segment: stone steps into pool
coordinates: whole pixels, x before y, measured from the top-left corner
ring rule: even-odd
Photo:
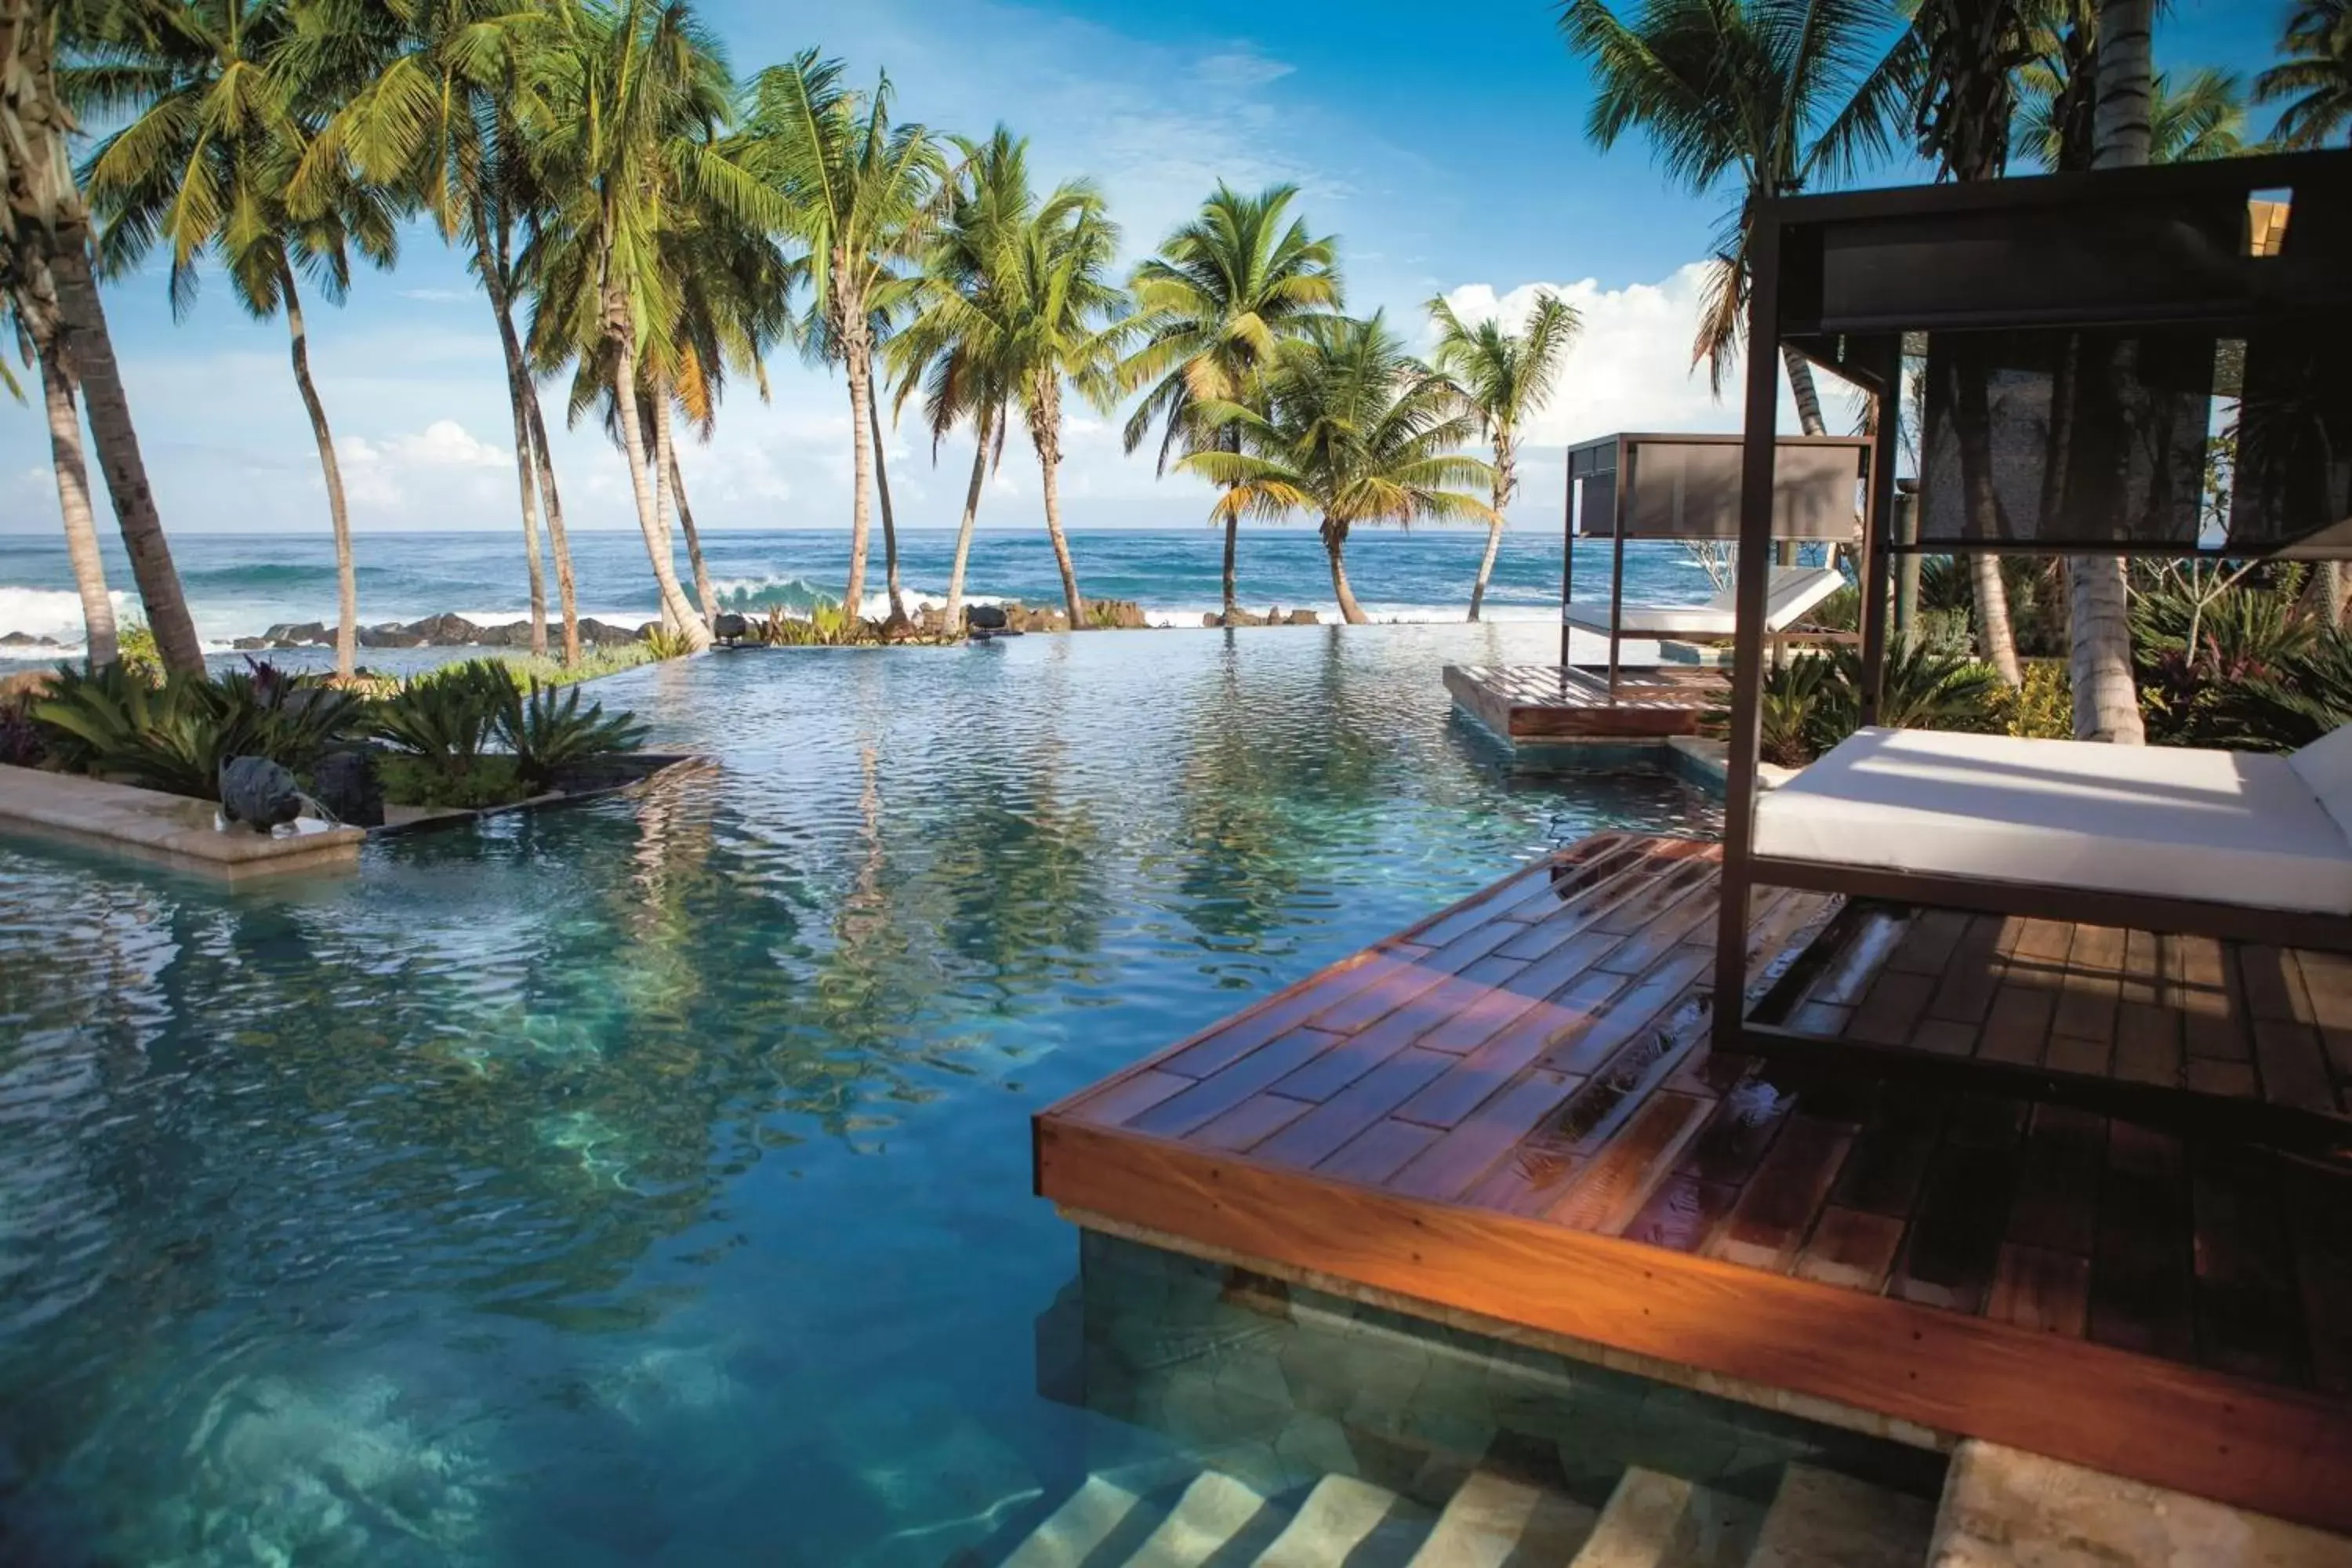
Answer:
[[[1146,1496],[1101,1476],[1092,1476],[1003,1561],[1002,1568],[1910,1568],[1926,1563],[1935,1507],[1923,1500],[1805,1465],[1790,1465],[1769,1507],[1645,1468],[1628,1468],[1600,1510],[1556,1490],[1484,1468],[1471,1472],[1435,1514],[1408,1498],[1360,1479],[1331,1474],[1290,1500],[1269,1499],[1229,1476],[1206,1470],[1181,1487]]]

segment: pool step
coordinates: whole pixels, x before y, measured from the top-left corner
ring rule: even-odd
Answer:
[[[1935,1508],[1931,1502],[1804,1465],[1790,1465],[1769,1508],[1688,1480],[1638,1467],[1627,1469],[1601,1510],[1562,1493],[1494,1469],[1475,1468],[1460,1483],[1433,1522],[1426,1510],[1384,1488],[1349,1476],[1328,1474],[1292,1504],[1271,1500],[1235,1479],[1212,1470],[1194,1476],[1171,1501],[1164,1491],[1150,1499],[1101,1476],[1090,1478],[1005,1559],[1002,1568],[1918,1568],[1926,1562]]]
[[[1748,1562],[1748,1568],[1917,1568],[1927,1560],[1935,1513],[1935,1503],[1803,1464],[1789,1465]]]

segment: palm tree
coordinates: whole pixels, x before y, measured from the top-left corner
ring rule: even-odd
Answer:
[[[1204,402],[1245,402],[1249,383],[1306,321],[1342,308],[1342,291],[1334,237],[1311,237],[1302,220],[1284,221],[1297,187],[1281,184],[1247,197],[1221,184],[1194,217],[1171,233],[1129,279],[1138,313],[1130,327],[1141,342],[1118,366],[1121,391],[1150,390],[1123,428],[1124,448],[1132,454],[1157,422],[1162,428],[1158,467],[1164,474],[1172,454],[1195,449],[1207,436],[1193,413]],[[1237,615],[1236,563],[1239,510],[1219,506],[1213,514],[1223,518],[1223,610],[1225,625],[1234,624]]]
[[[1203,404],[1199,415],[1214,431],[1231,430],[1238,439],[1202,444],[1178,463],[1226,488],[1219,508],[1272,518],[1308,511],[1316,513],[1342,617],[1352,626],[1368,620],[1352,593],[1344,566],[1344,545],[1355,523],[1493,520],[1493,509],[1465,489],[1496,482],[1496,469],[1459,449],[1475,437],[1479,423],[1453,384],[1411,356],[1378,314],[1366,321],[1329,319],[1307,339],[1284,344],[1262,379],[1263,409],[1231,401]]]
[[[161,658],[168,670],[201,672],[205,660],[148,480],[91,263],[89,216],[68,160],[66,143],[77,124],[60,92],[53,53],[60,20],[45,0],[0,0],[0,181],[6,200],[5,234],[13,276],[9,297],[45,365],[52,360],[82,393],[110,500]],[[75,479],[60,468],[61,495]]]
[[[2150,162],[2159,163],[2200,161],[2238,155],[2245,151],[2245,106],[2241,82],[2232,72],[2200,67],[2177,86],[2167,73],[2157,73],[2152,89]],[[2030,68],[2023,78],[2026,92],[2018,135],[2020,148],[2050,172],[2086,166],[2087,158],[2076,158],[2068,145],[2065,105],[2074,97],[2072,80],[2047,65]]]
[[[37,369],[50,436],[52,462],[68,556],[83,613],[87,662],[94,669],[115,662],[119,655],[118,631],[96,531],[75,386],[59,334],[51,330],[46,353],[37,344],[26,318],[41,302],[27,301],[23,266],[13,247],[0,237],[0,315],[16,341],[20,359]],[[14,374],[0,362],[0,386],[21,402],[23,392]]]
[[[1003,237],[1034,221],[1035,205],[1026,171],[1026,142],[1000,125],[986,142],[954,139],[958,155],[942,218],[932,233],[912,288],[908,325],[883,346],[899,408],[921,386],[924,419],[932,437],[935,459],[939,442],[960,423],[971,426],[975,454],[958,531],[943,613],[946,626],[959,626],[963,589],[979,502],[987,471],[1002,460],[1013,383],[1011,368],[991,357],[1006,339],[991,310],[1011,287],[992,271],[1009,250]]]
[[[507,0],[413,0],[394,9],[357,0],[332,0],[321,33],[344,37],[393,24],[366,79],[322,128],[297,175],[297,199],[334,165],[369,182],[402,190],[431,216],[446,241],[464,247],[493,313],[507,376],[528,578],[532,652],[547,651],[546,591],[539,528],[542,510],[555,570],[565,661],[579,658],[578,616],[572,568],[551,461],[540,447],[536,390],[515,321],[515,303],[530,283],[520,268],[518,231],[549,202],[534,186],[520,121],[539,115],[534,51],[559,40],[549,12],[510,10]]]
[[[922,125],[891,123],[892,90],[885,75],[871,94],[857,94],[842,86],[842,66],[810,50],[754,78],[741,145],[742,163],[781,197],[786,210],[784,226],[809,248],[804,266],[823,340],[843,366],[850,403],[853,476],[851,557],[844,602],[853,615],[863,600],[871,519],[867,497],[877,429],[870,406],[874,389],[872,315],[877,295],[918,253],[946,165],[939,143]]]
[[[2273,139],[2286,149],[2316,148],[2352,125],[2352,0],[2301,0],[2291,12],[2278,47],[2283,61],[2260,74],[2252,92],[2257,104],[2288,100],[2273,132]]]
[[[70,72],[68,81],[87,100],[125,116],[125,123],[100,142],[89,161],[86,184],[104,224],[98,245],[109,273],[129,272],[159,243],[170,249],[169,289],[175,316],[194,306],[202,256],[215,257],[240,303],[258,321],[285,316],[294,379],[310,422],[327,495],[338,576],[337,672],[349,679],[356,664],[357,606],[348,508],[330,425],[311,372],[298,269],[337,303],[348,291],[352,247],[380,266],[390,266],[397,249],[396,216],[387,192],[355,180],[320,179],[310,199],[296,205],[289,189],[318,121],[317,103],[341,84],[289,70],[278,54],[293,35],[296,19],[281,0],[203,0],[167,10],[124,12],[96,62]]]
[[[736,160],[737,146],[717,135],[731,110],[731,88],[718,48],[677,0],[626,0],[617,10],[562,14],[563,37],[542,56],[548,121],[531,146],[539,179],[555,204],[541,217],[522,265],[538,281],[530,340],[542,366],[577,362],[572,406],[575,416],[598,395],[609,395],[664,619],[698,652],[709,646],[710,631],[677,583],[667,518],[670,407],[679,369],[675,325],[681,318],[683,280],[671,266],[684,231],[707,221],[761,232],[782,225],[783,205]],[[655,417],[648,432],[640,396],[649,393]]]
[[[1464,322],[1443,296],[1432,299],[1426,307],[1439,332],[1433,368],[1454,382],[1493,447],[1495,474],[1487,540],[1472,593],[1467,619],[1476,622],[1496,556],[1507,508],[1517,488],[1517,448],[1521,422],[1542,409],[1549,398],[1561,361],[1581,326],[1580,313],[1549,290],[1539,290],[1519,332],[1507,331],[1497,318],[1489,317],[1472,325]]]
[[[1745,330],[1751,209],[1760,201],[1798,192],[1817,178],[1842,178],[1864,160],[1890,151],[1909,81],[1896,54],[1872,63],[1873,47],[1887,21],[1885,5],[1870,0],[1649,0],[1632,24],[1618,18],[1605,0],[1566,0],[1559,25],[1570,47],[1591,59],[1598,89],[1588,114],[1587,136],[1604,151],[1633,127],[1644,130],[1668,177],[1702,195],[1733,184],[1739,197],[1719,231],[1693,359],[1708,363],[1711,388],[1718,394]],[[1804,432],[1816,436],[1826,431],[1811,364],[1784,346],[1784,359]]]

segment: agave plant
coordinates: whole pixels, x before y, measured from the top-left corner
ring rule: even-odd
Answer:
[[[502,714],[519,700],[518,688],[502,660],[478,659],[454,664],[412,680],[375,710],[373,729],[376,736],[397,750],[421,758],[446,773],[467,771],[490,741]]]
[[[259,755],[300,773],[356,729],[362,710],[357,699],[310,677],[287,675],[264,663],[213,679],[202,674],[173,673],[158,685],[120,665],[87,671],[63,665],[31,711],[58,759],[73,770],[114,777],[145,787],[206,799],[217,799],[219,766],[233,757]]]
[[[607,717],[600,701],[582,711],[580,689],[573,685],[562,688],[534,687],[527,697],[519,694],[499,710],[496,732],[513,755],[524,780],[535,788],[545,788],[562,773],[598,760],[636,750],[646,731],[628,712]]]
[[[687,631],[666,626],[656,626],[645,632],[641,639],[654,660],[660,661],[686,658],[698,651],[691,635]]]

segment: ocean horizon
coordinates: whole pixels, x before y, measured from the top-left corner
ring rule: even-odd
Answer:
[[[528,580],[519,529],[356,533],[359,621],[371,626],[452,613],[486,626],[528,618]],[[334,621],[336,593],[331,541],[313,534],[195,532],[173,537],[173,554],[202,639],[215,651],[280,624]],[[1087,598],[1135,601],[1155,625],[1196,626],[1221,604],[1222,534],[1202,529],[1092,529],[1069,535],[1079,587]],[[1352,588],[1369,615],[1382,621],[1436,622],[1463,619],[1485,538],[1483,531],[1364,531],[1350,539],[1346,556]],[[752,615],[838,603],[847,568],[847,530],[712,530],[701,541],[716,594],[727,608]],[[58,646],[1,650],[19,658],[53,658],[82,642],[81,613],[62,538],[0,534],[0,633],[52,638]],[[1339,616],[1323,549],[1312,529],[1255,528],[1241,534],[1237,572],[1240,602],[1251,611],[1311,609],[1328,620]],[[580,615],[633,627],[659,613],[643,543],[635,531],[597,531],[571,536]],[[971,602],[1059,605],[1059,573],[1043,531],[980,530],[973,541],[965,594]],[[1525,528],[1506,532],[1483,614],[1494,620],[1557,622],[1563,548],[1557,531]],[[1627,597],[1666,603],[1698,603],[1714,591],[1706,574],[1677,544],[1632,543],[1626,549]],[[943,600],[955,542],[953,529],[902,530],[900,577],[909,605]],[[139,605],[120,539],[103,540],[108,582],[121,614],[135,619]],[[1605,598],[1609,573],[1606,542],[1580,546],[1578,599]],[[863,613],[878,616],[887,606],[878,529],[871,549]],[[691,593],[691,578],[681,545],[676,568]],[[550,619],[557,614],[551,565],[547,584]]]

